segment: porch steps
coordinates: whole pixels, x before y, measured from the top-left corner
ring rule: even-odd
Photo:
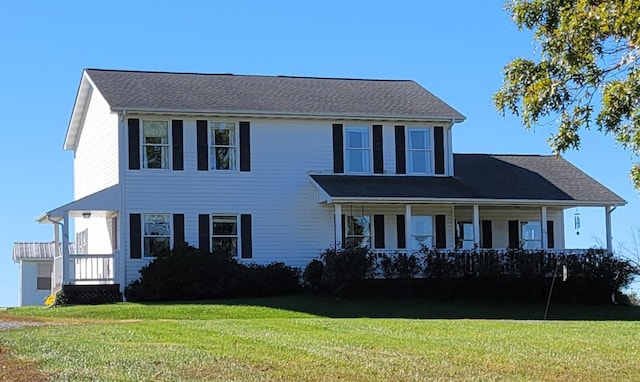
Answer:
[[[123,301],[122,293],[120,291],[119,284],[105,284],[103,285],[64,285],[62,289],[68,304],[79,305],[91,305],[113,303]]]

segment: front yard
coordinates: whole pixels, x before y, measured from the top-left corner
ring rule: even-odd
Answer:
[[[438,301],[417,299],[338,300],[334,298],[294,296],[288,297],[213,302],[208,304],[125,304],[69,307],[52,309],[22,308],[0,313],[0,320],[39,319],[46,325],[0,331],[0,357],[29,366],[26,370],[40,369],[50,380],[153,381],[206,380],[235,381],[380,381],[465,380],[566,381],[634,380],[640,373],[640,309],[611,306],[550,306],[550,321],[540,321],[545,307],[539,304],[504,304]],[[0,379],[11,380],[11,375],[4,375],[0,367]]]

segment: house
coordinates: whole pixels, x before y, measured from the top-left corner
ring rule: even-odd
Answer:
[[[35,243],[27,242],[15,242],[13,249],[13,262],[19,264],[19,306],[43,305],[44,299],[51,293],[52,285],[52,276],[54,264],[54,257],[56,250],[54,242]],[[69,253],[73,255],[74,251],[73,244],[69,244]]]
[[[589,206],[603,207],[607,235],[606,246],[611,249],[611,212],[626,201],[563,159],[551,156],[523,155],[453,154],[452,129],[466,117],[413,81],[345,79],[151,72],[87,69],[82,74],[63,148],[74,153],[74,201],[38,216],[37,222],[54,224],[55,242],[62,241],[62,275],[54,281],[54,290],[69,285],[90,284],[115,285],[121,292],[158,253],[184,242],[213,252],[228,251],[244,262],[269,263],[277,260],[301,268],[326,248],[336,245],[366,245],[380,252],[396,253],[425,246],[453,249],[525,247],[564,250],[563,211],[569,208]],[[77,239],[77,255],[70,254],[66,248],[71,234]],[[75,232],[69,232],[69,220],[74,219]]]

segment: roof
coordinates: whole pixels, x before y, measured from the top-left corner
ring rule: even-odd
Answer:
[[[55,253],[55,242],[15,242],[13,249],[13,261],[17,263],[22,260],[50,260],[54,259]],[[69,244],[70,253],[74,253],[74,244]]]
[[[113,109],[146,110],[239,112],[267,114],[366,117],[407,117],[463,120],[464,116],[415,82],[408,80],[378,80],[276,76],[153,72],[86,69],[87,74]]]
[[[387,176],[311,175],[313,181],[332,199],[373,199],[431,201],[438,199],[450,201],[478,201],[527,202],[548,201],[566,205],[625,205],[626,201],[564,159],[553,156],[528,155],[454,154],[454,177],[434,177],[397,175]]]

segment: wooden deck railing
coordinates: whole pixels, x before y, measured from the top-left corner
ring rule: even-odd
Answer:
[[[69,254],[67,263],[63,264],[62,256],[56,257],[54,261],[52,280],[52,291],[55,292],[61,288],[63,284],[83,285],[100,284],[115,284],[116,267],[115,254]],[[67,267],[66,272],[67,278],[65,281],[65,270],[62,265]]]

